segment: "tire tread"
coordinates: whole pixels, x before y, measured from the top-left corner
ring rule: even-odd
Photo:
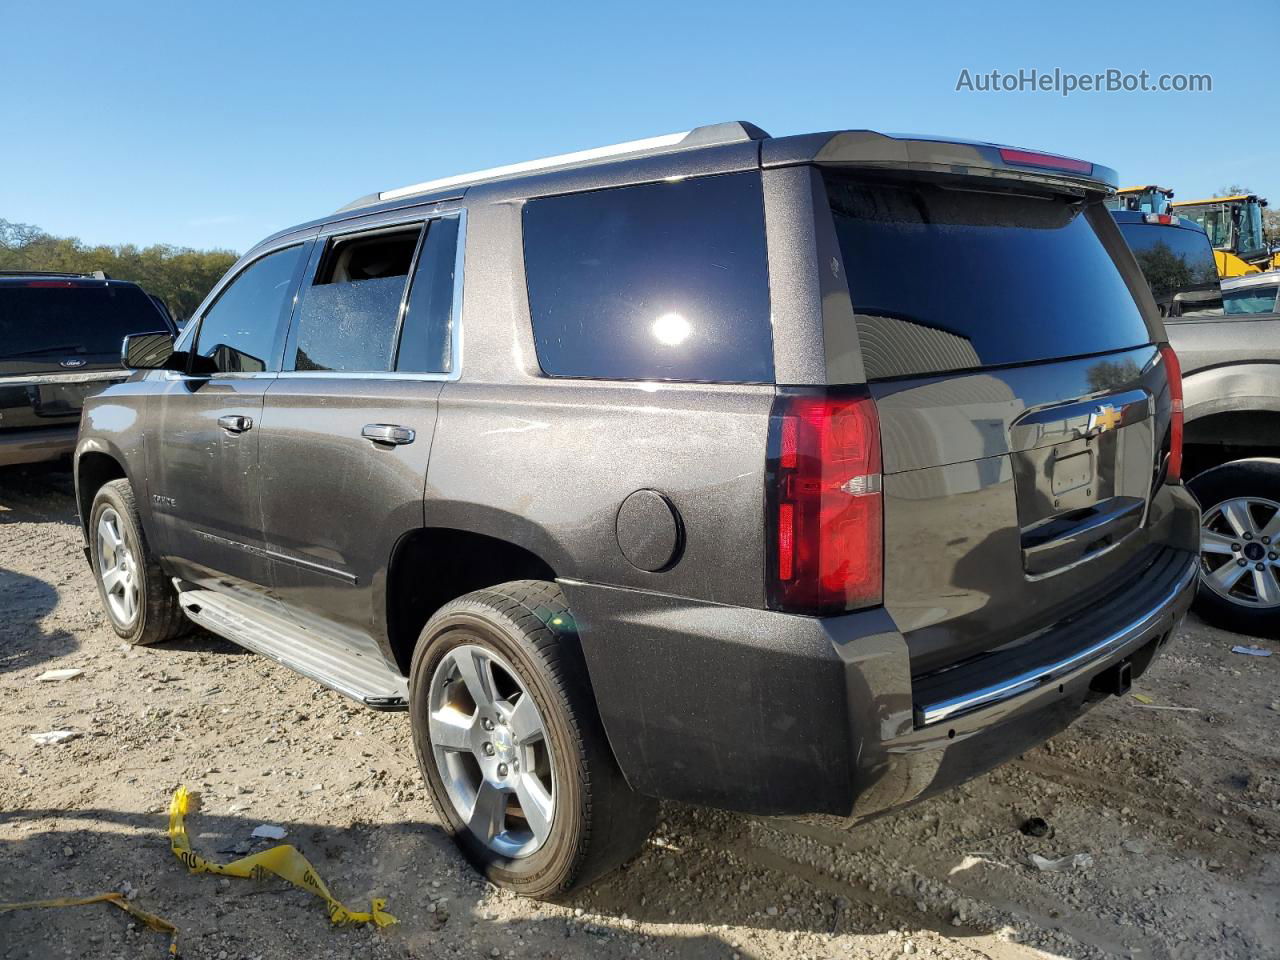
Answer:
[[[561,704],[574,741],[588,762],[577,765],[582,796],[583,830],[573,863],[553,890],[539,890],[531,895],[551,898],[561,896],[617,868],[637,851],[651,831],[656,817],[657,802],[630,790],[617,766],[598,715],[575,630],[557,631],[551,624],[559,617],[572,624],[572,614],[559,586],[555,582],[521,579],[478,590],[452,601],[441,608],[431,620],[481,611],[503,618],[534,655]]]
[[[92,543],[93,533],[92,517],[96,516],[98,503],[106,495],[117,500],[116,506],[122,509],[137,542],[143,585],[144,604],[140,622],[131,633],[123,633],[108,619],[118,634],[133,646],[144,646],[173,639],[188,631],[190,625],[178,602],[176,592],[161,569],[150,548],[140,517],[131,485],[127,479],[116,479],[104,484],[95,495],[91,511],[90,536]]]

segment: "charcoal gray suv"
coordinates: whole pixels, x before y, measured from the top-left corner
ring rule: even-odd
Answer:
[[[437,810],[467,856],[495,882],[532,896],[555,896],[623,862],[647,836],[659,797],[767,815],[829,814],[860,821],[963,781],[1054,735],[1099,698],[1125,691],[1170,637],[1197,586],[1198,508],[1179,481],[1181,397],[1157,308],[1102,199],[1115,187],[1112,171],[1082,161],[1007,147],[847,131],[772,139],[750,124],[733,123],[383,192],[265,240],[230,270],[179,337],[130,338],[125,361],[137,374],[86,404],[75,470],[88,554],[115,631],[134,644],[174,638],[188,619],[377,709],[409,711],[418,758]]]

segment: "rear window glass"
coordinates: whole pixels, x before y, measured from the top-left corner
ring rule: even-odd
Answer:
[[[827,187],[868,377],[872,379],[1020,363],[1112,351],[1147,343],[1150,336],[1136,302],[1082,207],[1067,200],[947,188],[936,184],[863,180],[827,173]]]
[[[23,357],[91,355],[120,356],[123,338],[129,334],[157,332],[167,329],[164,320],[151,300],[138,287],[110,285],[91,286],[46,279],[21,286],[0,283],[0,357]]]
[[[549,375],[569,377],[737,382],[770,382],[774,376],[761,182],[757,173],[743,173],[636,186],[532,200],[524,210],[524,249],[534,335],[540,366]]]
[[[1277,312],[1277,295],[1280,290],[1276,285],[1241,287],[1223,291],[1223,300],[1226,313],[1231,315],[1265,313]]]
[[[1168,317],[1221,315],[1223,304],[1218,272],[1211,247],[1206,236],[1198,231],[1164,225],[1140,223],[1118,223],[1119,228],[1136,257],[1162,315]]]

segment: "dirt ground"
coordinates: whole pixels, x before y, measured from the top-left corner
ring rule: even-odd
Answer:
[[[1136,688],[1164,711],[1127,698],[1108,700],[1064,735],[961,790],[852,831],[668,805],[646,851],[628,866],[564,905],[537,904],[509,896],[481,882],[455,853],[428,802],[413,759],[405,714],[373,714],[273,663],[205,633],[159,648],[128,650],[109,630],[80,547],[68,474],[54,470],[0,474],[0,903],[131,890],[136,904],[177,924],[183,956],[194,958],[755,958],[1026,957],[1280,958],[1280,656],[1253,658],[1229,652],[1242,638],[1191,620]],[[258,824],[282,825],[338,897],[354,910],[380,895],[401,923],[385,929],[333,929],[319,900],[285,883],[192,875],[172,856],[166,834],[168,800],[179,784],[202,792],[205,807],[187,825],[196,850],[219,862],[271,844],[249,839]],[[162,958],[169,939],[139,926],[121,910],[102,905],[0,913],[0,957]],[[1088,853],[1092,863],[1046,873],[1029,864],[1031,853],[1052,858]],[[29,735],[58,728],[80,734],[64,744],[38,746]],[[1052,836],[1027,837],[1018,828],[1031,815],[1046,819]],[[77,680],[36,682],[44,670],[83,668]]]

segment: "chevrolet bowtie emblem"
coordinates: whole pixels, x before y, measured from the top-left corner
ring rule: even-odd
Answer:
[[[1111,404],[1104,404],[1089,414],[1087,429],[1087,435],[1095,436],[1117,428],[1121,423],[1123,417],[1122,412],[1118,410]]]

